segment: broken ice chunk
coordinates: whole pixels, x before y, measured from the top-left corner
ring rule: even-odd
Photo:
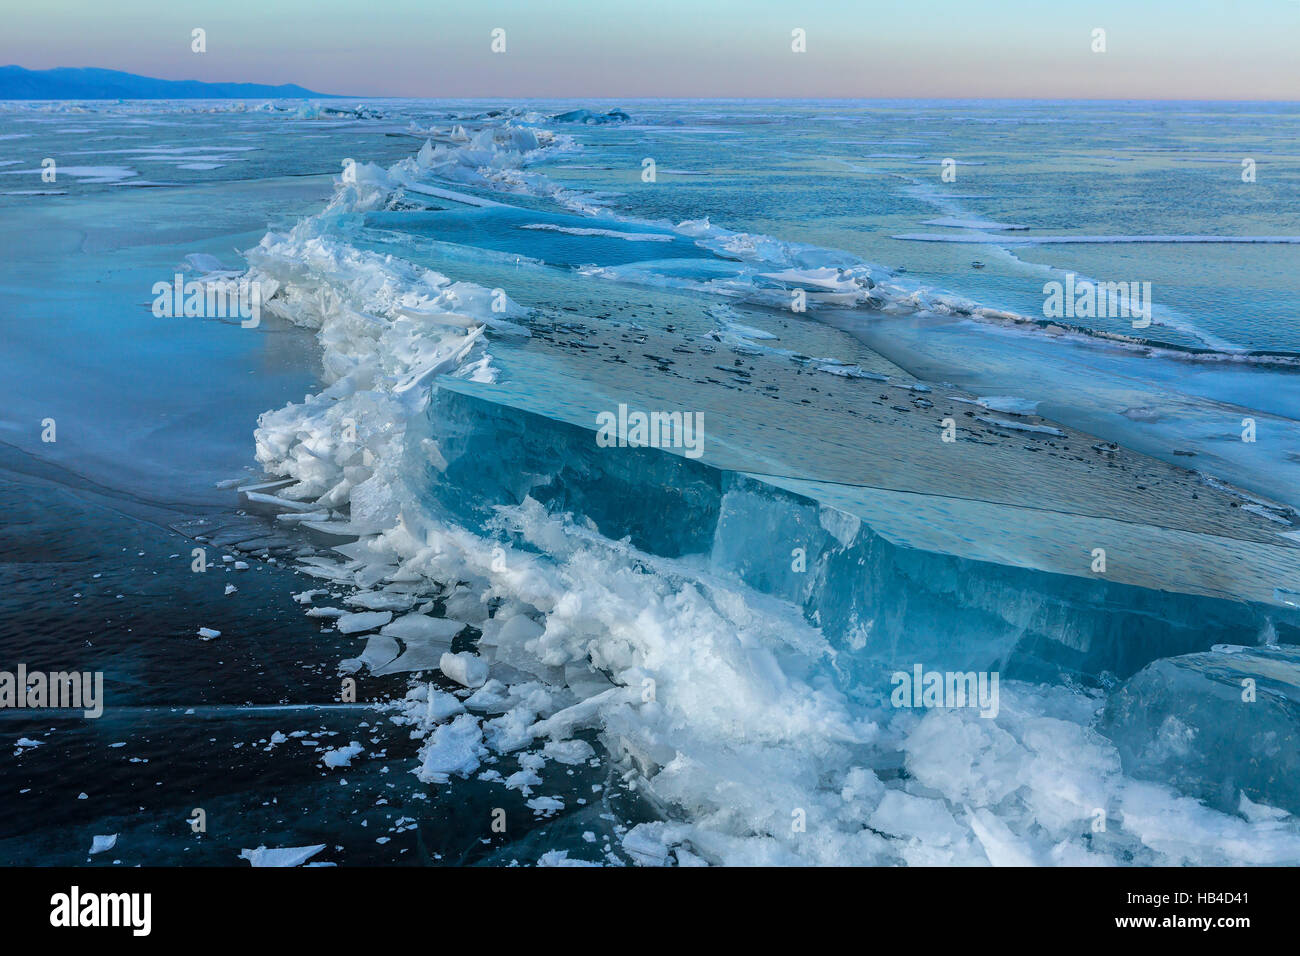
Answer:
[[[337,624],[339,632],[343,634],[350,634],[359,633],[375,629],[387,624],[391,621],[393,616],[390,611],[368,611],[364,612],[342,614],[338,619]]]
[[[1156,660],[1111,694],[1100,727],[1116,742],[1125,771],[1136,777],[1167,783],[1227,813],[1239,812],[1243,793],[1252,801],[1300,814],[1300,646],[1234,647]]]
[[[450,644],[451,640],[467,626],[464,622],[453,620],[436,618],[421,614],[409,614],[395,619],[381,629],[381,634],[407,641],[420,640],[441,642]]]
[[[938,846],[960,844],[964,838],[964,831],[954,818],[943,800],[916,796],[897,790],[888,790],[869,819],[869,825],[879,832],[902,838],[917,839],[923,843]]]
[[[341,609],[327,606],[320,606],[311,608],[305,612],[306,616],[316,618],[340,618],[349,613]]]
[[[419,780],[428,783],[446,783],[452,773],[467,777],[476,770],[486,749],[483,745],[482,732],[477,718],[468,714],[460,714],[449,724],[441,725],[430,735],[421,751],[421,765],[416,772]]]
[[[452,653],[448,652],[441,655],[439,667],[448,678],[466,687],[480,687],[486,682],[488,674],[488,663],[470,652]]]
[[[444,643],[416,642],[407,642],[405,650],[399,655],[380,665],[371,667],[371,671],[376,677],[397,673],[405,673],[417,671],[429,671],[438,669],[442,654],[446,652],[448,645]]]
[[[538,858],[537,866],[542,867],[598,867],[603,865],[597,862],[574,858],[569,858],[567,850],[551,850],[544,853]]]
[[[368,638],[366,646],[359,659],[373,671],[394,660],[400,652],[400,647],[395,639],[381,635],[375,635]]]
[[[263,845],[255,849],[243,849],[239,855],[241,859],[248,860],[253,867],[291,867],[300,865],[324,849],[325,844],[302,847],[270,848]]]
[[[576,765],[584,762],[594,755],[594,750],[586,741],[578,739],[561,741],[550,741],[545,744],[543,749],[546,756],[562,764],[569,765]]]
[[[546,816],[552,815],[564,809],[564,804],[563,800],[557,797],[549,796],[543,796],[527,800],[525,805],[534,810],[535,814]]]
[[[352,741],[347,746],[326,750],[322,755],[322,761],[325,766],[332,769],[340,767],[351,767],[351,759],[363,752],[363,747],[358,741]]]
[[[447,614],[451,617],[466,621],[472,624],[480,624],[488,618],[488,611],[482,600],[482,595],[474,592],[467,588],[461,588],[448,597],[445,603]]]
[[[451,694],[437,689],[431,684],[413,687],[407,694],[406,701],[415,703],[407,706],[407,716],[428,723],[436,723],[464,712],[465,708],[457,698]]]
[[[494,713],[503,713],[510,708],[510,698],[509,689],[498,679],[490,679],[472,695],[465,700],[464,706],[471,710],[479,710]]]
[[[92,845],[89,851],[90,855],[94,855],[111,849],[116,845],[118,834],[113,834],[109,835],[95,835],[92,841]]]
[[[542,781],[540,776],[534,771],[529,769],[523,769],[509,776],[504,783],[507,790],[519,790],[527,796],[531,796],[531,788],[540,785]]]
[[[353,606],[373,611],[404,611],[410,609],[416,602],[416,598],[409,595],[379,591],[361,591],[347,598],[346,603]]]

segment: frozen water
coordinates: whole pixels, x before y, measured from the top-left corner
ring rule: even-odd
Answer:
[[[684,824],[632,832],[623,848],[642,863],[694,857],[717,862],[1081,863],[1110,860],[1263,862],[1295,858],[1300,846],[1290,825],[1186,809],[1178,793],[1127,779],[1114,745],[1089,727],[1103,703],[1098,693],[1005,682],[1000,713],[906,712],[888,708],[889,671],[904,662],[1050,681],[1070,672],[1093,684],[1133,673],[1153,659],[1248,639],[1296,621],[1273,591],[1294,581],[1296,551],[1259,516],[1234,512],[1234,494],[1175,467],[1035,418],[1043,399],[988,389],[924,418],[933,391],[893,364],[841,340],[833,358],[821,333],[749,309],[722,317],[690,297],[705,291],[770,305],[802,286],[823,305],[935,308],[848,257],[828,266],[825,251],[695,221],[676,229],[693,251],[654,261],[588,218],[479,202],[434,211],[381,210],[438,164],[455,183],[550,199],[590,214],[592,206],[519,169],[542,151],[528,138],[520,158],[506,160],[499,131],[473,174],[446,145],[340,191],[332,211],[262,243],[251,261],[282,290],[268,305],[294,323],[321,330],[330,391],[262,419],[258,455],[269,470],[296,478],[291,496],[341,507],[380,532],[365,546],[398,574],[463,584],[445,596],[446,613],[480,627],[483,655],[444,653],[445,676],[480,690],[425,739],[418,776],[434,783],[475,772],[487,753],[513,753],[541,741],[550,759],[578,759],[573,734],[592,732],[630,760],[651,799]],[[614,399],[703,410],[709,445],[698,463],[671,449],[602,449],[591,438],[597,413]],[[954,470],[935,434],[942,413],[978,429]],[[509,288],[507,317],[530,336],[494,334],[486,288]],[[340,209],[363,209],[366,233],[347,243],[331,226]],[[845,380],[831,404],[806,379],[806,365]],[[817,822],[815,839],[791,835],[790,807]],[[1172,839],[1160,820],[1187,814],[1190,838]],[[354,419],[359,445],[338,444],[335,420]],[[1271,834],[1267,849],[1246,848],[1242,826]],[[962,413],[962,401],[1017,416],[1014,420]],[[388,382],[433,384],[427,402]],[[536,787],[533,769],[506,777],[506,787]],[[455,370],[490,365],[496,372],[484,382]],[[1107,552],[1105,574],[1093,568],[1095,546]],[[534,798],[539,813],[561,809],[546,796]],[[591,302],[570,318],[561,302]],[[518,254],[504,272],[496,253]],[[912,783],[890,777],[900,762]]]
[[[326,848],[325,844],[311,846],[299,847],[269,848],[263,845],[255,849],[243,849],[240,854],[240,858],[246,860],[254,867],[292,867],[301,865]]]
[[[376,136],[345,144],[360,160],[319,214],[264,230],[230,212],[205,242],[182,229],[175,249],[113,228],[123,186],[89,181],[89,253],[126,303],[159,271],[243,269],[226,251],[236,234],[272,327],[313,337],[318,383],[301,371],[304,335],[257,340],[294,342],[265,365],[312,394],[285,406],[249,391],[234,408],[195,398],[169,427],[121,431],[95,397],[117,372],[103,343],[150,320],[119,306],[112,334],[82,318],[67,319],[89,375],[71,387],[91,412],[84,459],[138,460],[136,488],[185,488],[176,433],[256,424],[256,463],[283,484],[242,487],[244,504],[265,508],[336,550],[301,562],[330,598],[303,611],[366,643],[344,668],[379,676],[441,669],[390,705],[421,742],[413,774],[433,787],[479,781],[524,791],[538,816],[578,814],[577,792],[552,792],[545,771],[608,762],[660,819],[620,821],[620,852],[639,863],[1083,864],[1300,862],[1293,793],[1269,776],[1286,762],[1262,743],[1295,726],[1276,651],[1224,655],[1209,648],[1295,638],[1297,578],[1294,344],[1270,295],[1294,287],[1291,243],[1175,244],[1201,265],[1247,250],[1256,262],[1229,297],[1208,269],[1176,271],[1146,339],[1111,321],[1064,326],[1039,320],[1042,281],[1068,266],[1095,276],[1125,261],[1122,252],[1031,239],[1056,207],[997,210],[977,198],[936,195],[903,171],[856,197],[769,164],[671,189],[629,191],[650,123],[687,120],[763,157],[775,126],[749,131],[749,107],[654,105],[633,125],[620,113],[536,112],[405,104]],[[12,431],[63,397],[41,382],[67,359],[46,357],[32,328],[57,280],[58,245],[82,241],[79,229],[46,205],[18,212],[44,251],[14,284],[16,353]],[[203,119],[253,130],[258,147],[236,158],[173,156],[167,172],[244,196],[233,169],[300,173],[303,164],[260,124],[309,121],[307,112]],[[997,713],[891,706],[890,672],[913,666],[1002,676]],[[704,451],[598,446],[595,417],[620,405],[703,414]],[[210,340],[213,378],[242,382],[255,349],[235,326],[176,319],[152,360],[162,376],[192,376],[174,357]],[[1222,657],[1261,687],[1252,724],[1226,718]],[[665,144],[660,169],[707,171],[718,137],[682,135]],[[1128,238],[1198,236],[1186,210],[1163,208]],[[929,244],[888,238],[926,220],[961,231]],[[244,859],[297,865],[322,848],[261,849]],[[934,139],[924,125],[880,106],[872,121]],[[916,107],[947,136],[971,135],[938,107]],[[1263,128],[1284,139],[1294,116],[1261,106]],[[1069,140],[1007,146],[1065,161]],[[815,148],[831,154],[845,131],[811,126]],[[322,751],[324,764],[350,765],[359,742]],[[1205,128],[1169,115],[1170,137],[1205,136]],[[975,242],[988,267],[973,275],[958,242]],[[553,162],[582,148],[600,153],[600,166]],[[212,198],[177,188],[177,207],[211,208]],[[1283,216],[1237,236],[1286,236]],[[1252,418],[1268,441],[1241,442],[1242,418]],[[1109,235],[1085,209],[1076,235]],[[1232,737],[1210,749],[1199,720]],[[1266,758],[1245,760],[1247,738]]]
[[[1257,803],[1300,814],[1300,647],[1293,645],[1246,647],[1220,646],[1208,652],[1161,659],[1150,664],[1110,695],[1101,727],[1115,740],[1127,772],[1142,778],[1170,783],[1191,796],[1228,812]]]

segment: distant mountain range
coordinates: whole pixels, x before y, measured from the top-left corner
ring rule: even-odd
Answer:
[[[30,70],[14,65],[0,67],[0,100],[131,99],[242,98],[329,98],[335,95],[315,92],[293,84],[275,86],[249,83],[214,83],[189,80],[180,81],[159,79],[113,70],[94,68],[57,68],[46,70]]]

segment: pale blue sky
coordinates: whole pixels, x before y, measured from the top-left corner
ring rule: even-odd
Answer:
[[[9,6],[0,40],[0,62],[30,67],[99,66],[166,78],[301,84],[317,90],[362,95],[449,97],[947,97],[1300,99],[1300,0],[722,0],[462,0],[456,3],[406,0],[42,0]],[[195,26],[207,30],[207,53],[192,54],[189,35]],[[490,52],[490,31],[506,29],[507,53]],[[791,29],[807,32],[807,53],[791,53]],[[1106,29],[1107,53],[1091,53],[1091,32]]]

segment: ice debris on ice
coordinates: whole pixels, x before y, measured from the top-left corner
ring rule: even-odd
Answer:
[[[243,849],[239,855],[240,859],[246,860],[254,867],[293,867],[301,865],[324,849],[325,844],[311,846],[299,847],[269,848],[264,845],[254,849]]]
[[[426,740],[420,751],[420,764],[415,772],[420,780],[427,783],[447,783],[451,775],[467,776],[475,771],[486,752],[478,719],[468,714],[460,714],[449,723],[439,725]]]
[[[363,752],[363,747],[358,741],[352,741],[347,746],[325,750],[321,756],[322,762],[326,767],[332,769],[351,766],[351,760]]]
[[[1017,431],[1042,434],[1065,438],[1065,432],[1056,427],[1002,419],[985,416],[976,416],[976,420],[995,427]]]
[[[442,654],[439,661],[439,668],[450,679],[463,686],[473,688],[481,687],[487,681],[488,669],[487,662],[472,653],[466,652],[454,653],[448,652]]]
[[[109,835],[97,835],[93,836],[92,845],[89,851],[89,855],[94,855],[114,848],[117,842],[118,834],[113,834]]]
[[[376,629],[388,624],[392,620],[393,614],[389,611],[373,611],[369,612],[345,613],[337,618],[337,627],[341,634],[354,634]]]

